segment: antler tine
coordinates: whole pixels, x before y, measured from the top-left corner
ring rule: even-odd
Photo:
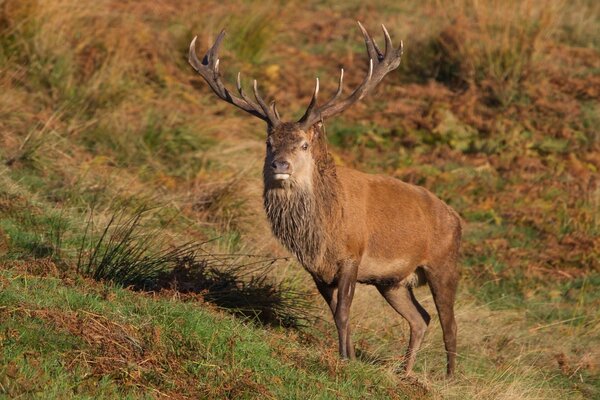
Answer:
[[[254,96],[257,101],[259,105],[263,111],[267,108],[268,108],[266,104],[258,92],[257,85],[257,81],[255,78],[253,81],[253,92]]]
[[[280,115],[276,107],[276,101],[273,100],[271,103],[271,108],[273,112],[278,119],[280,119]]]
[[[365,43],[369,57],[372,59],[380,60],[384,57],[380,50],[373,38],[372,38],[368,32],[361,23],[360,21],[357,21],[360,29],[364,37]]]
[[[254,96],[263,112],[268,116],[269,120],[278,120],[278,118],[276,118],[275,114],[269,107],[259,94],[257,86],[257,81],[256,78],[253,82],[253,88]]]
[[[205,55],[202,60],[202,64],[211,67],[211,69],[218,56],[218,51],[221,43],[225,35],[225,31],[223,28],[219,34],[213,44],[209,49]]]
[[[188,57],[188,61],[197,72],[201,67],[201,63],[197,57],[195,49],[197,37],[196,35],[191,42],[190,44]]]
[[[316,81],[315,88],[310,102],[308,107],[305,113],[301,119],[300,118],[299,122],[302,123],[308,119],[311,115],[315,106],[316,106],[319,90],[319,79],[317,76]]]
[[[198,58],[195,49],[197,37],[195,37],[190,44],[188,57],[188,61],[197,73],[201,75],[215,93],[223,100],[251,114],[264,120],[272,126],[277,126],[280,122],[278,116],[267,108],[263,106],[264,102],[258,96],[256,100],[263,104],[257,104],[250,100],[243,92],[241,88],[240,75],[238,73],[237,88],[241,98],[234,96],[226,89],[221,80],[219,71],[220,61],[218,57],[218,52],[222,41],[225,35],[225,30],[222,30],[217,37],[213,45],[207,52],[200,62]]]
[[[313,110],[317,102],[317,96],[319,89],[319,80],[317,77],[316,81],[317,81],[314,93],[310,103],[303,117],[298,121],[304,125],[308,119],[311,118],[311,114],[313,114]],[[326,108],[333,102],[338,99],[342,92],[343,88],[343,81],[344,71],[342,67],[340,70],[340,75],[339,79],[338,88],[334,96],[318,109],[322,110]]]
[[[385,26],[382,24],[381,26],[384,34],[385,40],[385,50],[384,57],[387,57],[389,53],[390,50],[394,48],[393,47],[390,35]]]
[[[238,72],[236,83],[236,87],[240,95],[246,102],[250,104],[255,104],[248,98],[243,90],[241,83],[241,72]],[[256,105],[257,108],[261,106]]]
[[[335,94],[324,106],[325,106],[335,100],[341,95],[343,88],[343,81],[344,71],[342,67],[340,70],[340,75],[338,84],[338,88]]]
[[[238,72],[236,82],[236,87],[240,96],[244,97],[244,95],[241,83],[241,72]]]
[[[219,60],[218,57],[218,53],[221,43],[224,38],[225,34],[225,30],[223,29],[222,29],[214,43],[205,56],[205,58],[210,66],[212,64],[217,65]]]
[[[399,66],[403,47],[402,41],[398,50],[394,51],[390,35],[383,24],[382,28],[385,40],[385,53],[382,52],[368,32],[361,23],[357,21],[362,34],[364,38],[369,58],[369,68],[366,76],[358,87],[346,98],[338,100],[342,92],[343,78],[343,68],[341,71],[338,89],[333,98],[320,107],[315,107],[316,98],[313,98],[304,116],[299,122],[305,128],[311,126],[319,120],[330,117],[343,111],[361,99],[383,79],[385,75]]]
[[[199,74],[200,70],[204,68],[212,71],[213,75],[218,77],[219,67],[219,62],[218,53],[220,45],[225,35],[225,30],[223,29],[219,34],[212,47],[206,53],[201,62],[198,60],[195,50],[195,43],[197,39],[196,35],[190,44],[189,55],[189,61]],[[220,85],[220,80],[215,79],[215,84]],[[218,87],[222,90],[226,88],[223,87]]]

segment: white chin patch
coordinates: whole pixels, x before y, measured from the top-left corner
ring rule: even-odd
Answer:
[[[288,174],[274,174],[274,179],[277,180],[285,180],[289,179],[290,175]]]

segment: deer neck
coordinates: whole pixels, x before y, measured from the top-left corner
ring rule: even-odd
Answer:
[[[265,210],[273,233],[289,251],[295,255],[304,268],[313,274],[321,275],[321,269],[325,268],[331,251],[330,247],[329,232],[333,232],[341,219],[337,217],[341,214],[336,168],[331,157],[328,153],[326,162],[316,162],[312,172],[312,179],[307,184],[290,186],[285,188],[265,188],[263,197]]]

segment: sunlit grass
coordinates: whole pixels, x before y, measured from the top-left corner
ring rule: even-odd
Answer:
[[[354,21],[359,19],[380,39],[377,24],[384,22],[395,39],[404,39],[406,52],[399,72],[390,75],[376,92],[343,116],[326,123],[335,161],[372,173],[385,173],[428,188],[461,213],[465,221],[461,289],[458,308],[461,355],[457,380],[442,380],[444,357],[439,325],[435,317],[417,365],[418,377],[432,398],[592,398],[600,392],[595,344],[598,339],[599,192],[597,188],[599,107],[594,93],[598,68],[598,4],[593,1],[513,1],[389,2],[292,2],[268,5],[255,1],[215,2],[95,2],[23,0],[0,3],[0,260],[7,267],[46,277],[51,263],[63,274],[76,259],[91,207],[100,226],[106,226],[112,215],[143,206],[161,210],[148,226],[167,245],[176,245],[181,237],[199,242],[214,238],[209,247],[216,252],[287,255],[271,237],[261,209],[261,167],[264,143],[263,125],[218,100],[185,61],[190,38],[198,34],[199,53],[208,47],[220,29],[228,28],[221,56],[224,79],[232,89],[238,69],[246,83],[257,77],[268,98],[276,97],[285,116],[300,115],[306,105],[315,74],[322,78],[324,98],[333,90],[337,67],[345,67],[348,93],[363,79],[366,63],[363,43]],[[155,303],[142,295],[79,281],[75,287],[63,288],[60,279],[2,278],[0,313],[15,308],[0,336],[2,345],[10,341],[19,378],[6,385],[15,367],[6,363],[0,367],[0,385],[9,393],[34,394],[43,388],[56,397],[73,394],[107,397],[139,396],[150,387],[169,390],[176,386],[170,372],[185,370],[186,384],[208,397],[255,395],[265,388],[275,397],[313,394],[317,397],[413,397],[414,382],[391,378],[408,337],[406,324],[381,299],[362,287],[354,306],[352,319],[362,361],[345,366],[335,361],[335,329],[308,276],[292,261],[269,272],[278,279],[292,277],[295,285],[311,291],[307,301],[322,306],[325,323],[306,337],[274,337],[260,330],[248,330],[236,319],[222,325],[211,311],[174,300]],[[161,345],[182,365],[161,364],[164,370],[122,366],[88,385],[89,365],[68,366],[64,360],[87,346],[78,335],[50,329],[44,339],[39,317],[26,314],[32,305],[66,310],[98,312],[120,325],[123,312],[136,333],[152,326],[168,332]],[[237,339],[243,347],[233,355],[225,351],[229,331],[244,331]],[[212,338],[224,338],[214,353],[208,352]],[[427,290],[419,293],[430,311],[434,310]],[[17,330],[25,342],[15,344],[12,330]],[[261,383],[249,386],[247,375]],[[30,363],[29,351],[39,352]]]

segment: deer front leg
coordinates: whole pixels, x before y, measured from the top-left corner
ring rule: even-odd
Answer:
[[[326,284],[316,278],[313,278],[320,293],[328,305],[331,311],[335,320],[336,308],[337,310],[338,288],[335,286]],[[355,360],[355,350],[351,338],[351,330],[349,325],[347,329],[346,348],[348,352],[348,356],[351,360]]]
[[[357,266],[355,263],[347,262],[339,269],[338,275],[337,305],[334,316],[339,339],[339,351],[342,359],[354,358],[354,352],[348,344],[350,339],[349,319],[350,309],[354,294],[357,274]]]

